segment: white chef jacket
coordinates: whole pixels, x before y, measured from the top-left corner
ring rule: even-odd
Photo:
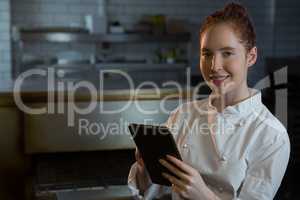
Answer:
[[[184,162],[198,170],[208,187],[218,196],[223,200],[231,199],[252,200],[268,200],[273,199],[280,185],[288,163],[290,151],[290,144],[287,132],[285,128],[261,102],[261,94],[258,90],[251,89],[252,95],[248,98],[237,104],[232,106],[227,106],[220,114],[211,104],[211,95],[207,99],[188,102],[181,105],[171,113],[169,118],[165,125],[169,127],[174,136],[179,150]],[[173,200],[182,199],[168,187],[151,183],[147,190],[143,194],[139,194],[139,186],[136,178],[137,163],[134,163],[129,173],[128,184],[134,194],[139,196],[142,199],[148,200],[158,198],[166,194],[171,193]],[[146,175],[138,178],[149,179]]]

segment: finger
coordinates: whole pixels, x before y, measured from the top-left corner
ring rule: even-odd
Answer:
[[[138,149],[136,147],[135,154],[135,158],[137,162],[140,166],[144,167],[144,163],[142,158]]]
[[[135,153],[136,160],[140,159],[141,158],[139,150],[136,148]]]
[[[172,184],[172,190],[180,196],[180,198],[186,200],[184,199],[188,199],[187,196],[187,195],[186,191],[184,191],[177,186],[178,185]]]
[[[185,191],[186,189],[186,184],[180,180],[173,176],[166,173],[162,173],[163,177],[164,177],[168,180],[173,184],[177,186],[180,190],[181,191]]]
[[[178,177],[186,182],[188,182],[189,178],[189,176],[188,176],[181,170],[174,166],[170,163],[167,161],[163,159],[160,159],[159,162],[173,173],[178,176]]]
[[[142,159],[138,159],[140,160],[137,160],[137,162],[140,166],[144,167],[144,163]]]
[[[178,159],[173,156],[169,155],[165,156],[167,157],[168,161],[172,162],[174,164],[184,172],[189,175],[193,175],[194,173],[194,169],[188,165],[186,164],[182,161]]]
[[[179,193],[182,191],[180,189],[177,185],[173,184],[172,185],[172,190],[173,188],[174,192]]]

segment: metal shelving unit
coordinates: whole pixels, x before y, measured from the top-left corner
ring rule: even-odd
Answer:
[[[171,34],[163,35],[139,34],[135,33],[119,34],[100,34],[78,33],[73,33],[55,32],[53,33],[24,33],[20,34],[19,41],[30,42],[48,42],[67,43],[71,42],[86,43],[129,43],[138,42],[136,43],[143,42],[188,42],[190,39],[190,33]]]
[[[85,43],[95,45],[102,45],[102,47],[112,44],[117,43],[117,44],[124,43],[145,43],[149,42],[170,43],[184,43],[189,44],[190,38],[191,38],[190,33],[164,34],[160,35],[148,34],[137,33],[103,34],[90,34],[89,32],[79,31],[56,31],[58,32],[50,31],[42,31],[21,31],[13,37],[14,45],[14,49],[16,57],[14,61],[14,65],[16,66],[15,72],[13,73],[15,77],[19,75],[24,70],[22,60],[24,49],[25,43],[54,43],[58,44],[79,43]],[[156,63],[151,64],[147,63],[104,63],[96,63],[91,62],[83,65],[89,66],[93,70],[98,70],[103,67],[107,68],[109,65],[113,68],[126,65],[130,65],[131,69],[127,67],[123,68],[126,72],[126,70],[132,71],[134,67],[134,69],[161,69],[165,69],[166,67],[170,67],[174,69],[184,70],[187,67],[188,63],[173,63],[175,64],[160,63],[156,64]],[[74,72],[84,68],[86,71],[86,67],[82,67],[82,65],[74,63],[68,65],[68,66],[57,63],[47,67],[53,67],[62,71],[69,72]],[[39,67],[46,68],[47,66],[40,65]]]

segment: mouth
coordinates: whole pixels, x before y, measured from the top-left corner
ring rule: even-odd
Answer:
[[[223,82],[231,76],[229,75],[210,75],[209,77],[216,86],[220,86],[222,82]]]

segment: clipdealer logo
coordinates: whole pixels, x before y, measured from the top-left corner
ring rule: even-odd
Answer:
[[[88,115],[95,111],[96,111],[102,114],[116,114],[124,112],[133,104],[138,110],[138,112],[145,114],[156,114],[160,113],[167,114],[171,111],[168,110],[167,101],[176,97],[180,105],[185,100],[179,95],[184,93],[184,89],[180,82],[170,81],[164,82],[161,88],[157,83],[150,81],[143,82],[135,87],[133,79],[130,75],[121,70],[101,70],[99,73],[99,82],[98,89],[92,82],[86,81],[80,81],[76,82],[60,80],[56,80],[56,73],[54,69],[49,68],[47,69],[33,69],[26,71],[19,75],[14,84],[14,100],[19,109],[25,113],[30,115],[53,114],[67,114],[68,124],[69,128],[75,126],[75,119],[76,115]],[[107,74],[121,76],[128,82],[129,87],[126,91],[126,103],[121,107],[111,107],[108,109],[104,106],[104,102],[103,100],[106,94],[104,89],[105,83],[105,78]],[[22,99],[21,91],[27,79],[33,76],[39,76],[45,78],[47,83],[47,102],[45,106],[38,107],[31,104],[27,104]],[[143,88],[151,88],[152,92],[151,96],[160,99],[159,108],[148,110],[144,108],[136,98],[139,94],[143,94]],[[76,103],[76,94],[85,89],[85,95],[89,95],[90,99],[84,102],[84,107]],[[162,95],[161,89],[170,87],[170,86],[178,92],[176,95],[172,94]],[[188,68],[187,73],[187,77],[190,77],[190,71]],[[192,96],[198,95],[196,93],[191,95]],[[185,85],[189,87],[190,83]]]
[[[177,90],[178,94],[170,94],[166,95],[161,98],[161,87],[154,82],[146,81],[135,87],[133,79],[130,75],[121,70],[102,70],[99,74],[99,87],[97,88],[92,82],[84,81],[73,82],[56,80],[56,74],[54,69],[50,68],[46,69],[33,69],[23,72],[16,80],[14,86],[14,99],[16,104],[20,110],[27,114],[34,115],[51,114],[61,114],[67,116],[67,127],[75,127],[76,117],[81,116],[78,120],[78,134],[81,136],[85,135],[98,136],[98,138],[103,139],[109,134],[128,133],[127,127],[129,122],[122,119],[118,122],[105,123],[97,122],[92,122],[83,116],[96,112],[103,114],[119,114],[126,111],[132,105],[136,107],[138,112],[142,114],[162,114],[169,115],[172,110],[168,110],[167,101],[176,97],[179,106],[187,100],[182,97],[177,95],[184,93],[184,89],[190,90],[191,86],[190,81],[191,73],[188,67],[186,77],[187,82],[183,85],[174,81],[167,81],[162,84],[163,87],[171,86]],[[129,84],[128,97],[123,106],[119,107],[113,107],[107,108],[102,100],[105,94],[103,94],[106,74],[112,74],[124,77]],[[40,107],[28,105],[23,100],[20,92],[25,81],[32,76],[38,76],[45,77],[47,84],[47,103]],[[281,120],[284,125],[287,125],[287,89],[283,89],[275,92],[275,115]],[[146,87],[152,89],[160,101],[159,106],[155,109],[145,109],[135,97],[140,94],[141,90]],[[190,101],[207,98],[208,94],[199,94],[198,91],[201,91],[201,87],[207,86],[205,82],[201,82],[193,88],[192,93],[188,93],[187,99]],[[76,94],[81,90],[86,90],[91,99],[85,102],[84,106],[79,106],[76,102]],[[287,83],[287,66],[273,73],[280,78],[280,80],[277,84]],[[254,88],[261,90],[270,87],[270,78],[267,76],[257,83]],[[193,107],[188,108],[195,109],[199,112],[208,112],[197,104],[193,104]],[[263,118],[254,108],[252,111],[258,118]],[[153,123],[153,119],[145,119],[143,123]],[[201,125],[201,130],[206,126]],[[266,123],[269,121],[260,119]],[[56,91],[67,91],[65,93]]]

